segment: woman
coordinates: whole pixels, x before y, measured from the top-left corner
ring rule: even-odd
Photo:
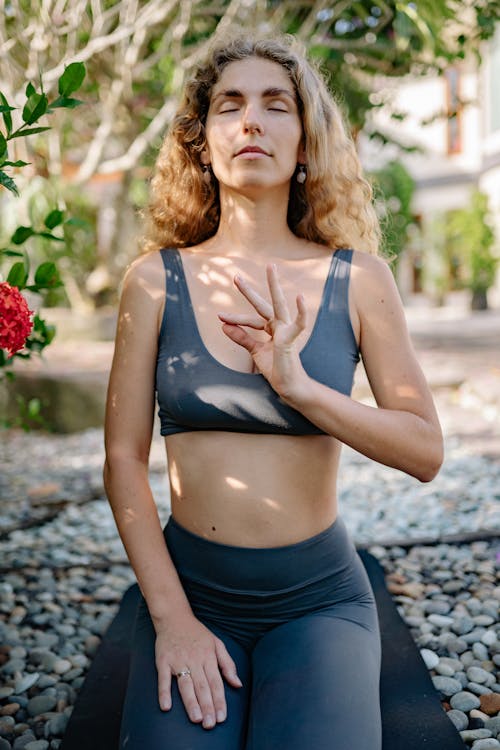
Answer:
[[[237,40],[215,47],[186,88],[185,96],[160,153],[152,186],[147,252],[133,263],[125,276],[107,403],[105,485],[116,521],[143,595],[136,626],[120,747],[133,750],[205,748],[235,750],[297,749],[376,750],[382,746],[379,695],[380,639],[375,603],[367,575],[337,511],[336,482],[341,443],[427,482],[433,478],[442,462],[442,438],[432,399],[413,353],[391,272],[376,255],[378,231],[369,189],[337,109],[318,73],[286,42]],[[148,461],[156,391],[168,458],[172,515],[163,533],[148,482]],[[378,409],[350,399],[353,374],[361,353]]]

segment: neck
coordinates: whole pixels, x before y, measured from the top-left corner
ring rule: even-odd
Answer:
[[[281,191],[274,190],[266,192],[259,191],[259,195],[250,197],[230,190],[222,186],[220,195],[221,217],[217,233],[206,244],[213,251],[226,255],[266,259],[272,257],[290,257],[302,242],[289,228],[287,222],[288,184]]]

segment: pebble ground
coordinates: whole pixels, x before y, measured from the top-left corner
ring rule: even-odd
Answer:
[[[497,427],[500,415],[500,365],[489,348],[458,343],[456,351],[424,336],[419,355],[432,386],[446,437],[446,459],[440,474],[432,483],[423,485],[405,475],[372,462],[345,448],[341,468],[340,512],[356,544],[368,548],[385,568],[387,585],[423,657],[448,716],[460,733],[466,748],[481,750],[500,747],[499,621],[500,585],[500,442]],[[0,662],[0,750],[57,750],[85,675],[123,592],[134,581],[103,492],[101,473],[103,454],[100,428],[65,436],[9,431],[0,435]],[[163,522],[168,516],[169,508],[163,444],[156,437],[152,448],[150,480]],[[363,382],[358,385],[363,399]]]

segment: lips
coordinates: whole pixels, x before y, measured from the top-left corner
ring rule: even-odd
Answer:
[[[241,150],[237,152],[236,156],[240,155],[244,153],[261,153],[265,155],[269,155],[268,152],[257,146],[246,146],[241,149]]]

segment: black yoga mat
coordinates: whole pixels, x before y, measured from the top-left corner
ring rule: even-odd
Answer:
[[[467,747],[444,711],[425,664],[385,585],[384,573],[379,561],[364,549],[359,554],[369,576],[376,599],[382,637],[381,703],[383,738],[383,750],[463,750]],[[125,593],[118,612],[104,637],[81,689],[61,746],[61,750],[118,750],[121,711],[126,687],[129,658],[129,648],[135,612],[139,596],[138,586],[134,585]]]

